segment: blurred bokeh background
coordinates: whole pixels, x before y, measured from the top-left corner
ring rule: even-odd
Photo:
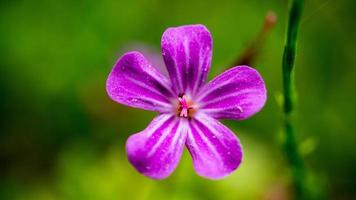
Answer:
[[[281,63],[288,9],[288,2],[284,0],[264,1],[256,0],[244,1],[228,0],[212,1],[200,0],[178,1],[153,0],[125,1],[103,0],[99,1],[79,0],[14,0],[0,1],[0,199],[8,200],[19,199],[33,200],[82,199],[90,200],[130,199],[182,199],[186,200],[205,199],[291,199],[290,174],[281,146],[281,121],[282,117],[279,100],[282,91],[281,82]],[[212,69],[209,78],[213,77],[227,68],[243,53],[260,32],[267,12],[272,10],[277,15],[277,22],[266,38],[264,44],[259,46],[261,54],[254,62],[253,67],[257,68],[264,78],[268,89],[269,99],[264,109],[252,118],[240,122],[224,121],[238,135],[244,147],[244,161],[240,168],[230,176],[220,181],[212,181],[201,178],[195,174],[189,154],[185,150],[181,163],[171,177],[162,181],[153,181],[137,173],[127,160],[124,148],[125,142],[128,136],[145,128],[155,114],[150,112],[125,107],[110,100],[106,95],[105,86],[106,78],[117,58],[126,51],[146,46],[159,52],[161,35],[167,27],[198,23],[206,25],[212,33],[214,44]],[[299,37],[298,52],[295,72],[299,103],[296,121],[298,137],[308,173],[308,182],[310,190],[322,199],[356,199],[356,108],[356,55],[355,33],[356,29],[356,2],[348,0],[307,0],[305,6]]]

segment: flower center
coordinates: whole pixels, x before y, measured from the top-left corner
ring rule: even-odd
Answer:
[[[178,100],[178,108],[177,113],[179,117],[190,118],[191,118],[195,111],[194,108],[193,104],[191,100],[187,98],[187,96],[183,94],[184,95],[179,95]]]

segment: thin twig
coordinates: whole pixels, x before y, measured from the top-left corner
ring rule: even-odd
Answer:
[[[276,23],[277,18],[275,12],[271,11],[270,11],[266,14],[265,19],[263,25],[260,32],[259,33],[256,37],[247,47],[243,52],[234,62],[232,66],[245,65],[253,66],[254,63],[258,58],[262,50],[264,43],[265,43],[268,36],[275,25]]]

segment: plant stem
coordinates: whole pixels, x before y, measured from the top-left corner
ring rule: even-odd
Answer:
[[[293,69],[295,60],[297,37],[298,30],[303,6],[303,0],[292,0],[290,9],[289,14],[289,18],[286,38],[286,42],[284,50],[282,68],[283,66],[283,78],[284,100],[284,129],[285,135],[284,148],[289,164],[291,168],[293,179],[293,184],[295,195],[295,199],[305,199],[306,197],[304,184],[305,174],[303,163],[301,156],[299,152],[295,134],[295,128],[294,124],[292,120],[292,115],[295,110],[295,91],[293,75]]]

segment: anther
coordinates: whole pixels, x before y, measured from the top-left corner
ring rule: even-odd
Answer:
[[[191,106],[187,100],[187,97],[183,94],[178,97],[179,104],[178,109],[178,114],[180,117],[184,117],[186,118],[190,117],[189,114],[190,114],[189,112],[192,108],[193,110],[193,106]]]

